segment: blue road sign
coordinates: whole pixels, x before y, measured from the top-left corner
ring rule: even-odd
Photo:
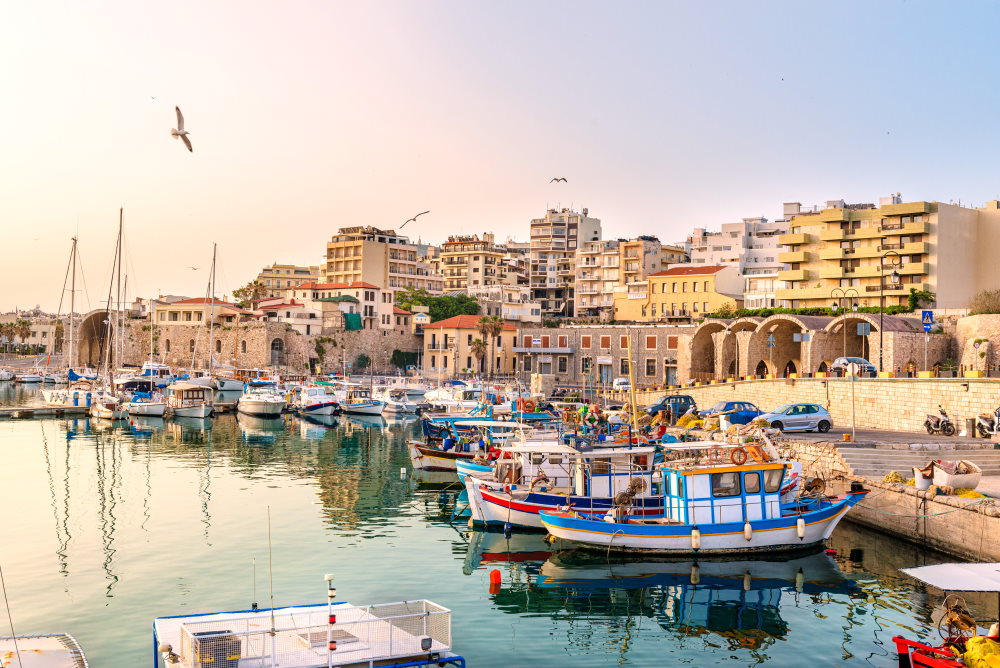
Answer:
[[[923,329],[925,333],[930,332],[933,325],[934,324],[933,311],[929,310],[922,310],[922,323]]]

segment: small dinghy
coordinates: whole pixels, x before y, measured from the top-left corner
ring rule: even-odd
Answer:
[[[5,668],[90,668],[83,651],[75,639],[70,634],[43,634],[41,635],[24,635],[0,637],[0,664]]]

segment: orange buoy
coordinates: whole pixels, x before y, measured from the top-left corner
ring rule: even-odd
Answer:
[[[502,579],[500,571],[498,569],[494,569],[489,572],[489,580],[491,585],[496,584],[500,584]]]
[[[501,586],[499,582],[495,583],[491,583],[489,587],[489,594],[494,595],[499,594],[501,590]]]

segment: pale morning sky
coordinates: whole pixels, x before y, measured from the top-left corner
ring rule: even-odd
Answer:
[[[272,261],[320,264],[326,240],[342,225],[396,227],[416,211],[432,211],[403,231],[437,243],[449,234],[491,231],[526,239],[529,221],[550,206],[587,206],[610,237],[655,234],[665,241],[681,240],[693,226],[713,227],[748,216],[776,217],[784,200],[813,204],[840,197],[856,203],[898,191],[907,199],[982,201],[1000,196],[997,162],[1000,64],[996,49],[998,3],[852,2],[491,2],[422,0],[389,2],[10,2],[0,21],[0,239],[0,310],[58,304],[71,235],[79,235],[91,308],[105,295],[119,207],[125,207],[130,293],[203,295],[213,240],[219,243],[219,293],[229,293]],[[184,110],[195,153],[170,136],[176,103]],[[569,184],[548,184],[553,176],[566,176]]]

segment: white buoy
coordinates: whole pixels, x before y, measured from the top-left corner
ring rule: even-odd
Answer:
[[[699,550],[701,545],[700,544],[700,530],[694,527],[691,532],[691,545],[693,550]]]
[[[744,536],[747,541],[750,541],[752,538],[753,529],[749,521],[747,521],[744,526]]]
[[[749,571],[745,571],[743,578],[743,587],[744,591],[750,591],[751,587],[751,575]]]
[[[690,580],[691,584],[696,585],[700,583],[700,567],[696,564],[692,564],[691,569],[690,576]]]
[[[804,519],[801,517],[799,517],[796,523],[796,527],[797,535],[800,539],[804,539],[805,533],[805,527],[806,527]]]
[[[400,472],[400,477],[401,479],[406,477],[406,469],[405,467],[401,467]]]

